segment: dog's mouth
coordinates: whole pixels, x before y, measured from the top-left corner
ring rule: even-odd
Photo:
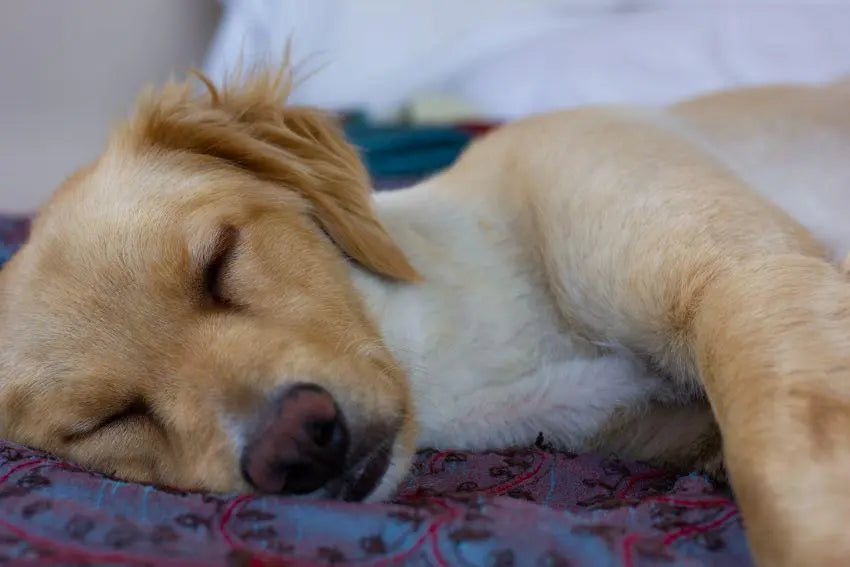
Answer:
[[[391,445],[386,445],[374,450],[358,460],[344,475],[328,484],[325,488],[328,497],[349,502],[359,502],[368,497],[379,485],[389,467],[391,459]]]

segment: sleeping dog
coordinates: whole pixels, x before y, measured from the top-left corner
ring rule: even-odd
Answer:
[[[762,565],[842,564],[849,560],[850,471],[850,286],[837,263],[850,241],[850,83],[805,87],[778,86],[717,93],[662,109],[593,107],[537,116],[505,126],[475,142],[451,168],[413,187],[372,196],[363,166],[329,117],[315,109],[286,106],[290,77],[283,71],[256,75],[194,95],[190,81],[144,95],[133,116],[113,133],[101,157],[66,180],[40,212],[28,241],[0,274],[0,434],[124,479],[192,489],[255,491],[357,500],[389,498],[418,447],[482,449],[530,443],[541,430],[561,449],[614,451],[626,457],[731,476],[756,557]]]

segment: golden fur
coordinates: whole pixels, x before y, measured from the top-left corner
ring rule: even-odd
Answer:
[[[427,281],[425,258],[441,259],[441,249],[432,246],[413,263],[375,213],[363,167],[330,118],[317,110],[287,107],[288,76],[273,74],[192,96],[189,84],[172,84],[143,98],[134,117],[114,133],[99,159],[70,178],[42,210],[29,241],[0,272],[0,434],[123,478],[195,489],[246,490],[226,416],[250,421],[274,391],[305,376],[334,395],[360,443],[374,443],[369,432],[382,431],[394,439],[394,463],[403,468],[417,444],[416,404],[407,378],[349,274],[351,260],[380,279],[380,290]],[[604,109],[583,109],[522,120],[476,142],[454,166],[428,183],[427,199],[477,211],[506,227],[493,241],[510,244],[535,270],[561,326],[589,353],[599,344],[628,350],[667,377],[681,399],[646,416],[646,409],[616,413],[587,446],[622,449],[640,456],[719,469],[718,424],[726,463],[743,511],[755,556],[761,565],[845,564],[850,557],[846,528],[850,507],[850,286],[827,248],[794,218],[753,190],[749,181],[718,157],[745,133],[779,144],[822,128],[850,134],[846,84],[819,88],[756,89],[689,101],[654,116]],[[205,286],[205,267],[223,255],[227,259],[213,288]],[[796,130],[784,137],[771,129],[780,116]],[[712,420],[702,396],[706,394],[717,423]]]
[[[353,149],[344,142],[333,120],[317,110],[283,107],[289,84],[281,76],[265,76],[241,88],[190,96],[190,84],[173,84],[143,97],[134,118],[116,131],[99,161],[71,177],[44,208],[33,228],[33,237],[2,271],[2,434],[125,478],[182,487],[225,490],[244,487],[227,434],[211,416],[226,411],[239,415],[256,413],[269,392],[285,383],[279,376],[309,376],[332,392],[342,407],[366,423],[381,421],[400,427],[410,451],[414,439],[404,378],[348,282],[345,263],[325,234],[347,255],[383,276],[409,282],[418,277],[372,212],[367,176]],[[232,264],[240,267],[224,274],[222,295],[234,298],[235,309],[224,309],[202,296],[201,271],[230,227],[240,227]],[[105,417],[129,410],[131,418],[97,429]],[[75,227],[62,226],[69,215],[83,221]],[[365,392],[351,385],[360,382],[373,385]]]

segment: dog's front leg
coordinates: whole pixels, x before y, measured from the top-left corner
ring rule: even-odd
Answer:
[[[743,513],[754,554],[761,565],[850,565],[850,332],[850,287],[843,276],[822,260],[798,256],[780,256],[738,266],[717,277],[706,291],[695,319],[693,340],[700,374],[723,432],[726,463]]]
[[[712,156],[655,122],[601,109],[543,116],[507,127],[472,147],[456,169],[457,180],[448,186],[497,187],[498,205],[515,223],[530,252],[538,257],[549,287],[567,326],[594,342],[623,345],[687,388],[706,390],[721,431],[728,471],[740,502],[755,557],[761,565],[850,565],[850,386],[850,282],[827,260],[828,252],[791,217],[768,202]],[[504,166],[488,178],[496,155]]]
[[[850,565],[850,303],[850,287],[845,276],[790,230],[772,239],[786,242],[775,251],[764,249],[764,226],[755,229],[750,245],[746,244],[747,232],[733,223],[714,232],[719,240],[728,229],[728,249],[715,239],[699,244],[682,233],[679,244],[644,223],[644,236],[632,238],[631,254],[609,256],[611,270],[606,272],[598,258],[579,258],[561,290],[573,296],[565,313],[592,338],[617,342],[636,352],[676,380],[699,385],[706,390],[722,434],[726,466],[740,504],[754,554],[760,565]],[[642,248],[656,237],[656,244]]]
[[[529,249],[538,249],[552,292],[568,325],[591,340],[623,345],[687,387],[705,388],[722,432],[727,469],[740,502],[755,557],[761,565],[850,565],[850,391],[850,283],[827,259],[827,253],[808,232],[700,150],[650,123],[623,121],[620,116],[592,113],[548,117],[521,125],[492,140],[492,151],[507,154],[501,185],[513,189],[504,195],[526,205],[521,232],[528,235]],[[558,138],[543,151],[530,151],[543,131]]]
[[[730,259],[717,256],[706,261],[709,251],[698,262],[689,262],[676,246],[636,255],[633,266],[621,265],[615,278],[621,281],[594,302],[578,303],[572,314],[580,318],[581,307],[594,306],[584,321],[591,336],[616,341],[641,354],[675,379],[698,384],[705,389],[721,431],[726,467],[741,508],[754,555],[760,565],[850,565],[850,286],[845,276],[825,259],[796,251]],[[640,264],[652,264],[664,257],[656,274],[646,273]],[[699,259],[697,249],[685,253]]]
[[[715,227],[717,240],[728,230],[728,249],[715,239],[700,244],[683,233],[678,243],[643,221],[644,236],[632,238],[630,254],[613,253],[606,270],[598,257],[610,253],[600,248],[596,258],[580,257],[567,272],[561,291],[571,298],[565,312],[590,338],[621,343],[675,379],[705,388],[722,434],[726,467],[740,504],[754,554],[760,565],[850,565],[850,302],[850,286],[846,277],[791,230],[772,239],[786,242],[775,251],[765,249],[763,226],[754,228],[750,245],[745,242],[748,232],[732,221],[727,228]],[[666,212],[656,218],[671,218]]]

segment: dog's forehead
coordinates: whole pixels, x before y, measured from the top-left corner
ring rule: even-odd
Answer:
[[[303,213],[305,202],[280,186],[259,180],[249,173],[216,160],[189,153],[152,148],[128,150],[113,144],[95,163],[77,172],[64,183],[43,209],[36,224],[44,233],[74,231],[84,238],[101,233],[117,234],[130,238],[141,235],[146,239],[179,229],[185,232],[213,229],[215,218],[236,220],[269,207],[282,207]]]
[[[73,174],[54,194],[44,210],[43,217],[58,217],[58,221],[66,223],[108,220],[115,222],[126,222],[141,218],[164,206],[179,207],[196,196],[211,184],[211,174],[196,166],[191,160],[169,152],[117,150],[115,146],[110,146],[97,161]]]
[[[154,297],[169,297],[154,286],[183,285],[178,279],[187,269],[187,243],[178,213],[166,214],[163,198],[156,195],[133,195],[125,189],[127,183],[145,183],[145,175],[133,175],[139,165],[131,162],[122,167],[112,167],[100,160],[97,165],[75,175],[42,211],[27,242],[4,270],[3,287],[6,319],[14,326],[16,321],[38,319],[41,326],[88,326],[91,320],[100,320],[104,325],[119,319],[111,313],[128,312]]]
[[[74,379],[93,373],[102,376],[120,373],[128,364],[152,358],[147,352],[165,352],[156,342],[173,336],[182,319],[178,292],[192,284],[178,279],[180,255],[167,259],[162,246],[149,246],[157,255],[143,252],[127,244],[133,239],[140,246],[144,240],[127,229],[109,231],[107,223],[102,223],[84,240],[36,237],[15,261],[3,287],[2,342],[6,345],[3,356],[4,373],[0,380],[29,376],[32,382],[42,378],[51,381]],[[142,368],[134,368],[134,372],[143,374]]]
[[[152,274],[162,276],[184,270],[187,248],[215,230],[216,217],[238,209],[241,202],[238,194],[243,178],[228,171],[199,165],[188,156],[165,152],[118,151],[112,146],[93,164],[72,175],[53,196],[36,219],[30,239],[21,253],[29,258],[25,263],[40,278],[46,274],[85,281],[91,279],[101,284]]]
[[[73,366],[72,359],[90,349],[102,352],[101,360],[138,358],[141,338],[166,338],[190,317],[203,278],[204,254],[214,246],[222,225],[234,219],[237,224],[261,209],[278,210],[281,204],[300,207],[300,201],[289,202],[290,193],[236,170],[176,153],[149,153],[119,152],[106,151],[98,161],[71,177],[41,211],[27,242],[3,269],[0,287],[0,340],[11,346],[5,350],[20,361],[49,361],[64,358],[63,366]]]
[[[77,333],[100,330],[110,333],[110,328],[130,324],[130,320],[126,315],[136,313],[152,313],[151,309],[169,297],[168,286],[173,295],[186,284],[177,278],[186,265],[186,250],[176,242],[169,246],[169,237],[156,238],[133,230],[129,223],[110,223],[102,220],[90,225],[90,230],[75,234],[70,226],[66,235],[36,234],[13,261],[4,285],[6,317],[13,328],[19,324],[37,326],[44,332],[43,340],[53,331],[75,328]]]
[[[29,240],[22,249],[19,264],[36,284],[53,282],[70,286],[83,283],[94,286],[93,291],[110,284],[124,285],[130,279],[137,281],[156,263],[168,265],[177,261],[185,244],[181,242],[180,209],[178,204],[171,215],[165,211],[164,198],[153,195],[135,194],[124,187],[135,182],[134,175],[102,171],[96,168],[87,175],[76,180],[72,187],[48,205],[34,224]]]

